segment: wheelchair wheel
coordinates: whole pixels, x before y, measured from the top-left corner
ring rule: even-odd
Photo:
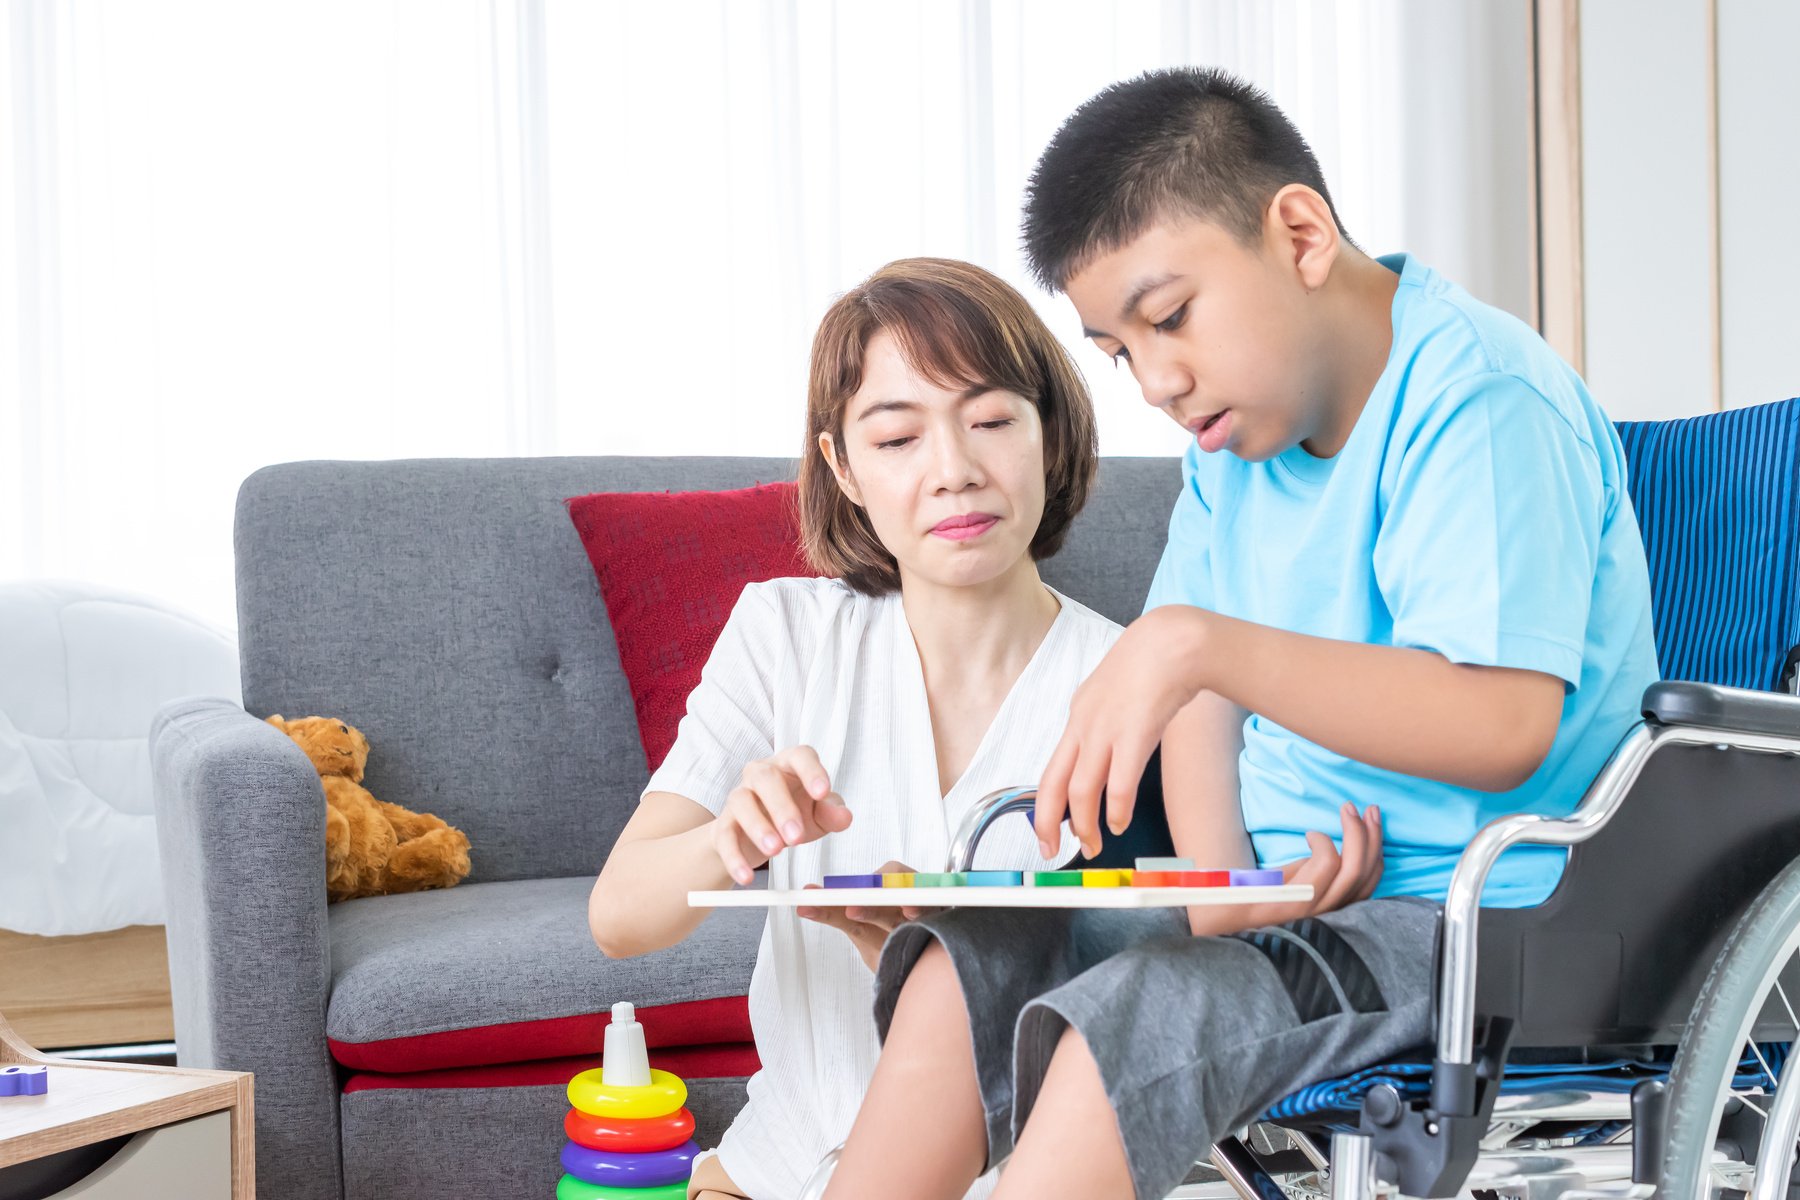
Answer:
[[[1702,987],[1670,1075],[1667,1141],[1660,1195],[1671,1200],[1717,1200],[1752,1193],[1755,1200],[1790,1200],[1790,1181],[1800,1129],[1800,1068],[1782,1074],[1774,1091],[1739,1086],[1742,1064],[1748,1061],[1775,1078],[1781,1066],[1767,1046],[1752,1040],[1753,1031],[1779,1025],[1785,1032],[1769,1041],[1792,1041],[1800,1031],[1800,871],[1799,860],[1785,868],[1758,897],[1728,939]]]

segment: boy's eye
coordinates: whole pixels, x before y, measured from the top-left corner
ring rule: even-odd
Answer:
[[[1154,326],[1158,332],[1167,333],[1172,332],[1180,326],[1185,317],[1187,305],[1183,304],[1168,317]]]
[[[1119,349],[1108,356],[1111,362],[1116,366],[1123,361],[1129,361],[1130,357],[1128,349],[1122,345]]]

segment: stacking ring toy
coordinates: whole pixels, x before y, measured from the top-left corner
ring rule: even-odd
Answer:
[[[687,1085],[675,1075],[658,1069],[650,1070],[650,1084],[639,1086],[606,1085],[603,1079],[603,1068],[595,1068],[578,1073],[567,1085],[567,1096],[573,1108],[598,1117],[634,1119],[662,1117],[681,1110],[687,1097]]]
[[[686,1200],[688,1185],[686,1181],[648,1188],[627,1188],[589,1183],[566,1174],[559,1179],[556,1190],[556,1200]]]
[[[562,1167],[569,1175],[586,1182],[638,1189],[687,1180],[691,1174],[693,1158],[701,1151],[695,1142],[690,1141],[677,1148],[649,1153],[612,1153],[590,1149],[572,1142],[565,1144],[561,1156]]]
[[[684,1108],[659,1118],[618,1119],[595,1116],[576,1109],[569,1110],[564,1119],[565,1134],[571,1141],[591,1149],[616,1152],[639,1153],[673,1149],[693,1137],[696,1119],[688,1109]]]

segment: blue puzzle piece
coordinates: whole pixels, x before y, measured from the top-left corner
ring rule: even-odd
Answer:
[[[879,888],[883,886],[881,873],[871,874],[825,875],[823,882],[824,888]]]
[[[1014,871],[995,870],[991,871],[968,871],[966,882],[968,886],[1013,887],[1023,886],[1023,871]]]
[[[0,1096],[47,1095],[48,1075],[47,1066],[11,1064],[0,1068]]]

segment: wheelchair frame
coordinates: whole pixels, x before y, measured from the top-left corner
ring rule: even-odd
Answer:
[[[1479,972],[1484,928],[1480,896],[1499,855],[1516,844],[1578,847],[1612,824],[1653,758],[1672,747],[1709,747],[1760,755],[1800,756],[1800,697],[1691,683],[1653,684],[1644,697],[1644,717],[1619,743],[1573,813],[1563,818],[1522,813],[1497,819],[1479,831],[1457,863],[1445,902],[1439,958],[1435,1053],[1429,1099],[1405,1103],[1391,1090],[1365,1098],[1358,1130],[1332,1132],[1328,1151],[1318,1130],[1282,1127],[1291,1149],[1251,1149],[1243,1135],[1224,1138],[1212,1148],[1211,1165],[1242,1200],[1287,1200],[1289,1193],[1275,1176],[1328,1178],[1331,1200],[1371,1200],[1379,1190],[1424,1197],[1508,1194],[1527,1200],[1643,1200],[1661,1185],[1667,1099],[1662,1081],[1641,1082],[1632,1093],[1523,1093],[1496,1103],[1515,1018],[1482,1011],[1481,1000],[1487,978],[1511,986],[1514,999],[1527,995],[1526,981],[1503,977],[1523,970],[1516,959]],[[953,841],[949,869],[969,869],[982,836],[1002,816],[1034,809],[1034,787],[994,792],[967,814]],[[1541,1122],[1560,1120],[1630,1121],[1630,1143],[1550,1147],[1514,1144]],[[1642,1029],[1645,1043],[1679,1044],[1679,1032],[1698,992],[1696,970],[1688,963],[1683,979],[1668,987]],[[1772,875],[1738,880],[1722,902],[1732,912],[1724,926],[1705,931],[1705,946],[1719,946]],[[1785,834],[1766,857],[1778,867],[1800,855],[1799,809],[1790,820],[1773,815]],[[1489,923],[1520,942],[1534,910],[1489,910]],[[1796,1067],[1792,1098],[1773,1115],[1800,1127],[1800,1068]],[[1156,770],[1147,770],[1145,787],[1160,818],[1161,797]],[[1758,1197],[1777,1193],[1759,1184]]]

